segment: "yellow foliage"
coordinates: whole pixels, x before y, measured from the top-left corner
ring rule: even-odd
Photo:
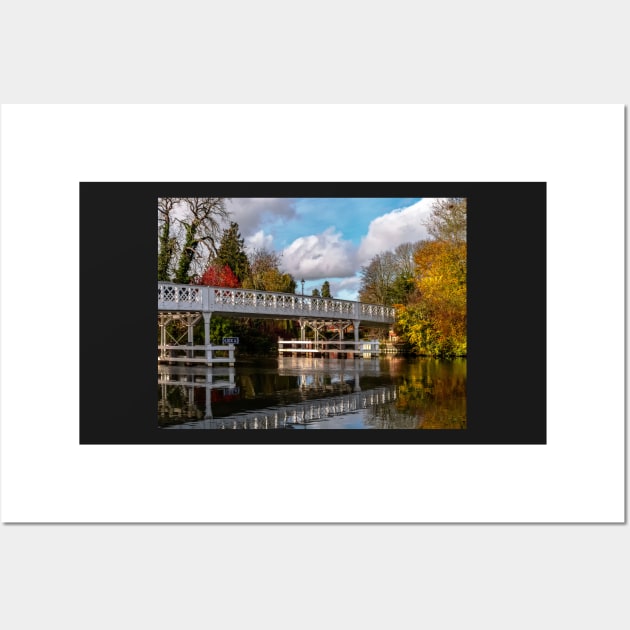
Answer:
[[[404,309],[399,310],[398,324],[407,340],[421,354],[466,354],[467,342],[467,329],[466,244],[463,242],[439,241],[427,241],[415,253],[416,272],[415,279],[419,297],[415,303]]]

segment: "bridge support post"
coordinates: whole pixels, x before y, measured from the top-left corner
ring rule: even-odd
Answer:
[[[160,358],[164,358],[167,356],[167,352],[165,348],[167,339],[166,336],[166,322],[164,317],[160,316],[160,321],[161,343]]]
[[[205,353],[207,362],[210,363],[212,360],[212,351],[213,350],[209,349],[210,345],[210,324],[212,312],[203,312],[204,324],[204,341],[206,349]]]
[[[306,339],[306,327],[307,323],[304,319],[300,319],[299,321],[301,338],[300,336],[301,341],[305,341]]]
[[[359,345],[359,330],[360,320],[353,320],[353,327],[354,335],[355,349],[354,358],[359,358],[357,357],[363,356],[359,352],[358,343]]]
[[[212,379],[211,375],[208,375],[207,378],[209,381],[205,388],[205,406],[204,419],[212,419],[211,396],[211,379]]]
[[[189,347],[194,345],[194,329],[193,327],[194,323],[194,319],[190,314],[187,318],[187,344]],[[191,359],[194,355],[194,351],[189,349],[187,352],[187,356]]]

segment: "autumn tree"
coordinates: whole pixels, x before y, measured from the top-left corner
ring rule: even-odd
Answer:
[[[291,293],[295,293],[296,283],[294,279],[290,274],[284,273],[280,269],[280,263],[281,259],[279,254],[264,248],[259,248],[254,251],[250,258],[250,271],[249,276],[243,281],[243,287],[259,290],[272,291]]]
[[[240,283],[237,277],[228,264],[221,266],[221,265],[215,262],[207,267],[204,273],[197,281],[196,283],[201,285],[234,288],[240,287]]]
[[[433,239],[419,244],[414,253],[414,277],[415,291],[412,299],[398,310],[397,331],[414,349],[416,353],[437,356],[465,355],[467,351],[467,255],[466,232],[466,199],[437,199],[432,208],[432,212],[425,224]]]
[[[246,289],[291,293],[295,292],[296,282],[292,276],[280,270],[281,255],[265,248],[257,248],[249,256],[249,274],[244,280],[242,286]],[[241,348],[248,346],[258,352],[268,352],[277,347],[278,336],[292,338],[296,335],[294,322],[287,320],[278,323],[267,319],[241,320]]]
[[[449,356],[466,354],[467,346],[467,322],[466,243],[455,243],[447,241],[428,241],[416,252],[417,275],[416,282],[420,298],[399,316],[399,322],[408,341],[422,354]]]
[[[202,275],[194,278],[194,283],[199,285],[232,288],[236,288],[240,286],[239,281],[229,265],[223,265],[213,262],[206,269]],[[210,339],[211,343],[218,344],[222,343],[222,338],[228,336],[234,336],[237,324],[233,319],[224,317],[216,313],[210,318]],[[205,343],[203,321],[197,323],[195,330],[195,337],[200,344]]]

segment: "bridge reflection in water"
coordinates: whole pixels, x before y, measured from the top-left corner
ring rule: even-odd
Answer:
[[[250,375],[241,367],[170,366],[160,365],[158,371],[159,400],[158,405],[159,426],[166,429],[255,429],[270,430],[320,428],[377,428],[365,426],[365,415],[378,416],[397,399],[397,387],[386,378],[382,381],[379,361],[338,360],[281,357],[274,360],[273,367],[252,366]],[[360,388],[362,377],[368,386],[364,389]],[[411,420],[406,428],[413,428],[414,424]],[[252,376],[257,378],[252,386]]]
[[[318,400],[313,400],[277,408],[267,408],[247,413],[243,412],[222,418],[207,418],[191,423],[174,424],[168,428],[175,429],[193,428],[198,429],[274,429],[305,428],[309,425],[326,421],[334,417],[353,413],[359,410],[390,402],[395,399],[395,388],[381,388],[364,392],[349,394],[337,397]]]

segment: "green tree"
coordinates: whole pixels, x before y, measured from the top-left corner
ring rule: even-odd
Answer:
[[[332,296],[330,290],[330,286],[329,281],[326,280],[323,284],[322,287],[321,292],[321,296],[324,298],[332,298]]]
[[[390,295],[392,304],[407,304],[412,297],[415,290],[414,274],[415,270],[415,254],[422,242],[411,243],[410,241],[399,245],[393,252],[393,263],[395,271],[395,277],[390,289]]]
[[[173,234],[174,214],[174,209],[178,200],[175,198],[158,198],[158,281],[169,281],[171,277],[173,262],[176,250],[176,239]]]
[[[319,289],[315,288],[312,291],[312,297],[321,297]]]
[[[241,284],[250,274],[250,264],[246,253],[244,249],[244,241],[239,232],[239,225],[235,222],[231,222],[229,227],[223,232],[220,243],[215,257],[213,263],[221,267],[228,265]]]
[[[416,287],[413,274],[408,274],[402,273],[396,276],[391,286],[390,291],[391,300],[393,305],[408,304]]]

